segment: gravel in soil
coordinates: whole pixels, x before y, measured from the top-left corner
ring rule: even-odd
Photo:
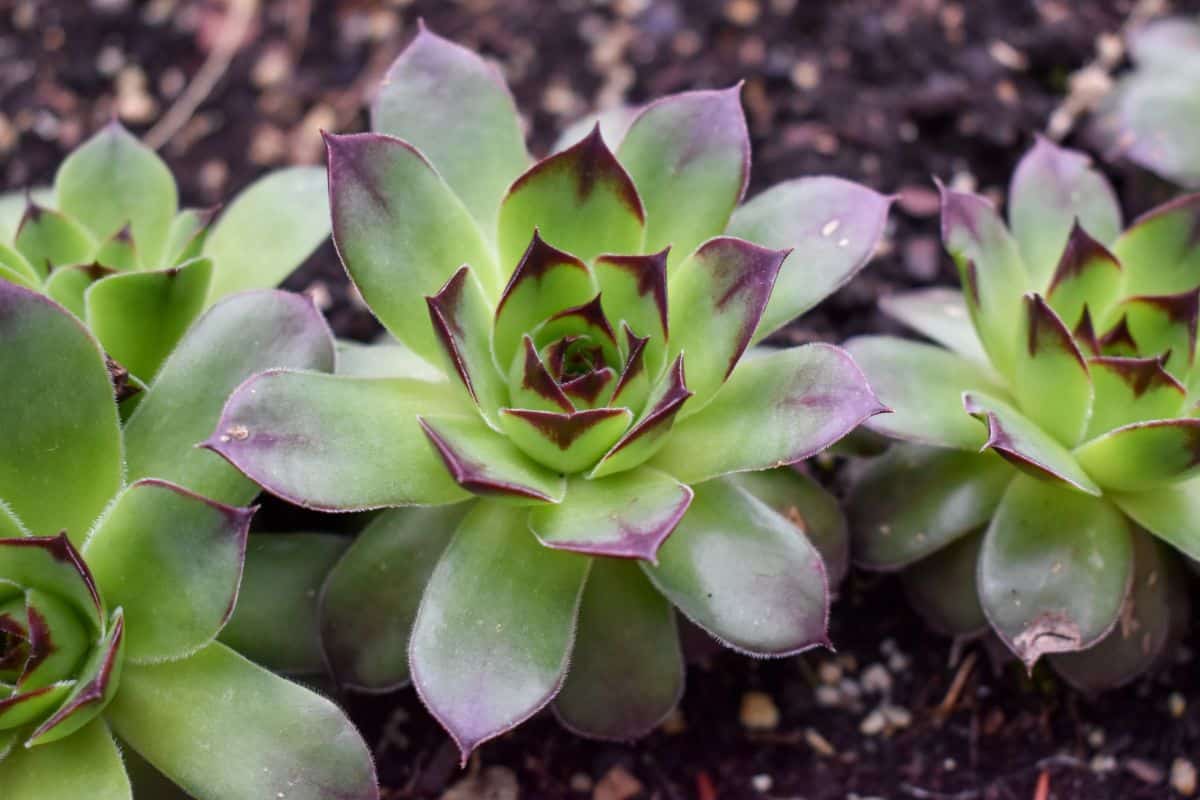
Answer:
[[[560,128],[590,110],[695,87],[729,85],[742,78],[755,155],[751,193],[786,178],[823,173],[842,175],[900,195],[887,241],[875,265],[782,335],[786,341],[841,340],[860,331],[896,330],[874,310],[876,297],[900,289],[952,281],[950,266],[938,243],[932,175],[1001,200],[1016,159],[1064,102],[1104,75],[1070,76],[1090,64],[1120,62],[1118,30],[1134,9],[1133,0],[843,0],[456,0],[0,0],[0,184],[9,189],[46,183],[63,155],[111,116],[157,141],[179,178],[184,201],[203,206],[231,195],[270,167],[321,161],[319,130],[364,130],[370,89],[423,17],[433,29],[495,58],[513,86],[536,152],[545,152]],[[1046,672],[994,671],[982,647],[954,650],[895,601],[900,589],[891,578],[854,574],[834,610],[832,636],[839,650],[780,661],[755,661],[711,649],[689,671],[689,690],[677,715],[637,746],[590,743],[570,737],[546,714],[484,748],[465,773],[458,770],[456,752],[411,692],[344,699],[377,751],[386,797],[509,798],[840,798],[1018,799],[1192,797],[1200,755],[1200,693],[1194,635],[1162,672],[1093,700],[1068,690]],[[341,335],[367,340],[379,332],[326,245],[287,283],[313,295]],[[1169,188],[1120,166],[1113,174],[1131,215],[1168,195]],[[326,523],[270,502],[261,521],[272,529]],[[1194,0],[1174,4],[1177,11],[1200,12]],[[205,73],[218,79],[203,93]]]

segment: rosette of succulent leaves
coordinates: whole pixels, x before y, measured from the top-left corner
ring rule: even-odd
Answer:
[[[378,798],[369,751],[345,715],[328,700],[269,672],[215,641],[236,601],[256,487],[222,461],[195,447],[195,425],[211,427],[225,395],[249,367],[268,365],[330,368],[334,343],[318,313],[306,299],[278,292],[238,293],[220,301],[197,321],[159,370],[130,419],[122,425],[105,351],[79,320],[44,294],[0,280],[0,417],[5,421],[0,443],[0,794],[7,800],[123,800],[184,795],[207,800]]]
[[[771,351],[753,346],[842,284],[868,261],[883,230],[889,198],[834,177],[784,182],[739,207],[748,180],[749,140],[737,88],[666,96],[635,113],[615,113],[531,166],[514,103],[498,72],[472,52],[422,30],[388,73],[373,110],[374,133],[327,138],[334,241],[352,281],[397,343],[350,353],[337,376],[283,369],[258,375],[233,394],[208,445],[274,494],[305,507],[335,511],[384,508],[341,559],[324,587],[321,630],[327,658],[341,683],[374,691],[411,683],[465,755],[550,704],[566,726],[585,735],[624,739],[644,734],[672,710],[684,686],[676,610],[730,647],[758,656],[780,656],[825,643],[829,596],[823,545],[838,572],[846,559],[840,519],[828,496],[789,465],[812,456],[882,409],[846,353],[823,343]]]
[[[902,571],[913,601],[937,628],[957,636],[992,630],[1030,668],[1044,655],[1069,682],[1093,691],[1119,684],[1151,667],[1189,617],[1188,599],[1181,582],[1181,560],[1200,557],[1200,420],[1195,416],[1200,374],[1195,365],[1200,276],[1200,196],[1184,197],[1151,211],[1124,230],[1115,193],[1084,155],[1040,139],[1016,168],[1009,194],[1008,226],[984,197],[942,189],[942,236],[960,274],[963,290],[930,289],[884,299],[883,310],[935,343],[880,336],[857,338],[847,345],[892,413],[867,422],[873,430],[902,441],[868,467],[848,501],[856,561],[869,568]]]
[[[1126,38],[1129,55],[1135,66],[1118,80],[1112,92],[1102,101],[1089,129],[1098,138],[1108,157],[1126,159],[1170,181],[1191,188],[1200,187],[1200,140],[1193,134],[1200,121],[1200,23],[1191,18],[1171,17],[1151,21],[1132,30]]]

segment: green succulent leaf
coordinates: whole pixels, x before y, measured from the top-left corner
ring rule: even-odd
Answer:
[[[1115,429],[1081,445],[1074,454],[1079,463],[1102,487],[1123,491],[1142,491],[1185,480],[1200,472],[1200,418],[1181,418],[1137,422]]]
[[[985,525],[991,518],[1006,488],[1015,475],[1013,468],[995,455],[899,443],[870,463],[855,483],[847,501],[855,561],[871,569],[895,569],[905,567],[929,556]]]
[[[154,151],[144,145],[115,121],[97,133],[65,159],[54,178],[58,209],[83,223],[98,240],[106,239],[128,224],[139,249],[142,267],[153,268],[170,266],[161,262],[168,230],[177,208],[177,191],[174,179],[168,167]]]
[[[588,137],[568,149],[545,158],[530,168],[512,184],[500,207],[498,244],[501,265],[517,263],[537,229],[549,244],[588,262],[601,253],[636,253],[642,249],[645,213],[633,181],[604,142],[597,126]]]
[[[1093,693],[1118,687],[1147,671],[1161,659],[1171,643],[1180,618],[1188,619],[1190,603],[1182,568],[1161,543],[1143,532],[1135,531],[1133,535],[1133,577],[1130,591],[1118,623],[1110,633],[1095,646],[1082,651],[1051,656],[1050,660],[1056,671],[1081,691]]]
[[[867,419],[886,410],[869,387],[866,378],[844,350],[821,342],[762,355],[742,362],[712,403],[699,413],[678,422],[675,429],[652,463],[689,485],[728,473],[769,468],[795,463],[821,452]]]
[[[471,51],[428,31],[421,23],[417,35],[396,60],[387,73],[371,109],[372,129],[408,141],[426,155],[460,198],[489,238],[494,238],[499,201],[510,183],[527,168],[529,160],[515,103],[498,70]]]
[[[668,355],[671,359],[683,353],[689,388],[695,394],[680,417],[697,412],[709,402],[733,371],[749,344],[769,299],[787,252],[766,249],[739,239],[723,236],[708,240],[681,264],[671,277],[669,294],[674,322]]]
[[[129,271],[138,269],[140,263],[137,248],[128,224],[100,244],[94,255],[95,262],[114,271]]]
[[[566,486],[565,478],[534,460],[502,435],[493,431],[476,417],[418,416],[418,421],[425,435],[444,463],[446,472],[465,490],[474,494],[497,497],[521,504],[557,503],[562,500]]]
[[[549,703],[558,692],[567,673],[581,597],[590,562],[586,557],[542,547],[528,531],[523,510],[484,500],[475,504],[461,523],[428,582],[412,634],[410,657],[413,683],[426,706],[455,739],[464,761],[478,745],[516,726]]]
[[[1133,549],[1130,526],[1123,514],[1106,500],[1081,494],[1056,484],[1021,475],[1016,478],[1006,492],[986,534],[979,564],[979,587],[982,604],[993,628],[1030,670],[1041,655],[1087,649],[1102,639],[1115,625],[1127,595],[1133,570]]]
[[[646,355],[651,341],[649,337],[637,337],[626,323],[622,322],[622,331],[624,335],[627,356],[609,401],[609,405],[622,405],[633,408],[645,408],[651,391],[652,374],[657,374],[646,362],[651,356]]]
[[[962,292],[954,289],[937,287],[881,297],[878,305],[884,313],[920,334],[983,367],[990,368],[990,363],[976,332]]]
[[[38,288],[42,281],[42,277],[39,273],[20,252],[0,240],[0,279],[10,281],[31,288]]]
[[[1200,217],[1200,193],[1179,198],[1153,209],[1137,219],[1113,245],[1113,251],[1124,267],[1127,275],[1125,289],[1128,294],[1161,295],[1175,294],[1195,288],[1197,275],[1200,271],[1200,243],[1195,236],[1196,225]]]
[[[568,413],[505,408],[500,410],[501,427],[512,443],[531,458],[548,469],[563,473],[576,473],[590,468],[613,447],[630,426],[634,418],[632,412],[625,408],[600,408]]]
[[[219,217],[202,241],[202,253],[214,263],[214,271],[207,301],[208,306],[235,292],[271,288],[279,284],[309,256],[330,235],[329,197],[325,169],[301,166],[275,170],[248,186]]]
[[[201,258],[169,269],[116,274],[97,281],[85,292],[84,299],[88,324],[108,354],[141,379],[150,381],[202,309],[212,276],[212,261]]]
[[[692,395],[684,382],[683,357],[679,355],[664,373],[650,392],[643,409],[636,421],[594,466],[588,477],[593,479],[615,474],[641,465],[661,449],[673,427],[675,418],[682,406]]]
[[[54,205],[54,193],[52,187],[37,187],[32,189],[12,191],[0,194],[0,240],[10,243],[14,239],[22,218],[30,202],[46,207]]]
[[[1085,310],[1104,320],[1118,298],[1124,279],[1124,275],[1120,264],[1111,252],[1076,223],[1071,230],[1046,291],[1046,299],[1067,327],[1073,329],[1081,323]]]
[[[665,97],[647,105],[632,122],[618,148],[618,157],[631,176],[646,209],[646,228],[641,250],[650,252],[672,247],[670,263],[673,268],[700,243],[723,232],[735,207],[742,199],[749,181],[750,153],[749,135],[740,100],[741,83],[726,90],[685,92]]]
[[[354,541],[350,548],[329,574],[320,601],[320,626],[323,649],[330,669],[339,684],[372,693],[397,689],[409,683],[409,641],[421,598],[431,574],[460,522],[473,502],[438,507],[390,509],[379,513]]]
[[[1069,448],[1079,442],[1086,430],[1093,403],[1093,388],[1087,363],[1067,327],[1039,294],[1025,295],[1019,329],[1024,336],[1023,346],[1015,352],[1012,387],[1018,405],[1038,427]],[[1047,391],[1052,386],[1054,393],[1054,402],[1047,402]]]
[[[619,363],[621,359],[620,349],[615,332],[603,311],[601,297],[598,293],[594,298],[581,305],[563,309],[555,313],[534,329],[531,334],[536,344],[540,346],[561,347],[556,358],[547,358],[555,372],[559,372],[564,357],[569,355],[569,343],[572,339],[581,340],[600,349],[604,363]]]
[[[1177,377],[1185,379],[1195,362],[1196,350],[1197,326],[1200,319],[1200,287],[1177,294],[1154,296],[1133,296],[1123,304],[1128,335],[1136,345],[1139,355],[1163,355],[1167,370]]]
[[[971,637],[988,630],[988,622],[980,602],[976,577],[983,536],[978,530],[959,538],[906,568],[900,576],[907,598],[917,612],[932,629],[944,635],[954,637]]]
[[[1010,375],[1018,339],[1011,321],[1019,318],[1021,297],[1030,288],[1031,282],[1018,245],[991,204],[980,196],[942,188],[942,237],[944,245],[957,265],[967,305],[982,343],[994,366],[1004,375]]]
[[[643,255],[601,255],[596,259],[593,269],[601,294],[603,310],[608,319],[627,324],[635,336],[648,337],[645,356],[648,375],[658,376],[666,362],[666,346],[669,340],[667,288],[667,257],[669,251],[665,249],[653,254]]]
[[[189,794],[205,800],[258,800],[284,795],[288,800],[328,800],[332,795],[347,800],[379,800],[369,750],[342,711],[326,699],[250,663],[220,643],[214,643],[187,659],[152,665],[126,667],[121,691],[106,715],[119,737]]]
[[[17,683],[17,692],[28,692],[55,685],[65,676],[70,676],[77,665],[81,663],[95,641],[94,633],[80,617],[69,601],[39,588],[27,587],[25,591],[26,619],[30,621],[29,630],[30,656]],[[8,719],[8,727],[14,727],[12,720]],[[39,619],[39,624],[32,624],[35,617]]]
[[[480,286],[471,276],[471,268],[464,266],[457,271],[437,294],[426,298],[430,319],[442,347],[447,373],[456,373],[490,427],[498,430],[497,410],[508,402],[508,392],[503,377],[496,367],[491,346],[492,312]]]
[[[118,273],[97,263],[88,264],[74,264],[55,268],[42,287],[45,294],[57,302],[81,320],[86,320],[87,312],[85,299],[87,291],[94,282]]]
[[[1193,479],[1158,488],[1134,492],[1109,492],[1108,495],[1115,504],[1138,524],[1191,559],[1200,561],[1200,480]]]
[[[418,422],[418,413],[459,411],[466,417],[475,412],[465,406],[461,392],[449,383],[398,378],[386,379],[357,378],[273,369],[250,378],[230,396],[212,436],[202,445],[224,457],[242,473],[272,493],[299,506],[331,511],[346,511],[415,504],[455,503],[470,496],[451,477]]]
[[[675,528],[691,503],[693,491],[665,473],[646,467],[639,468],[604,478],[591,479],[575,476],[568,480],[566,495],[562,503],[535,508],[530,514],[529,526],[540,542],[548,547],[580,553],[625,558],[638,558],[657,564],[657,550]]]
[[[442,371],[399,342],[386,340],[375,344],[364,344],[350,340],[337,340],[335,344],[336,354],[336,374],[352,377],[379,378],[409,378],[429,382],[443,381],[447,378]]]
[[[635,564],[616,559],[601,558],[594,561],[580,605],[578,630],[567,677],[553,704],[554,713],[569,730],[591,738],[626,741],[648,734],[674,709],[684,690],[684,663],[674,613],[670,603],[649,582]]]
[[[870,261],[883,235],[892,198],[877,193],[858,184],[833,177],[821,176],[785,181],[756,196],[733,213],[727,233],[769,248],[791,250],[781,269],[775,289],[754,335],[757,342],[808,310],[848,281]]]
[[[90,262],[96,250],[95,240],[82,225],[60,212],[31,203],[26,210],[15,235],[14,244],[17,250],[37,272],[40,277],[46,278],[55,267]]]
[[[169,227],[162,262],[164,267],[177,265],[194,258],[200,257],[209,231],[209,226],[220,207],[211,207],[202,209],[188,208],[178,212]],[[328,217],[327,199],[323,204]]]
[[[468,263],[490,297],[498,295],[499,275],[487,241],[465,207],[442,178],[416,149],[400,140],[374,134],[326,136],[333,237],[342,262],[374,314],[389,331],[420,356],[435,362],[440,351],[423,298],[436,292],[457,268]]]
[[[1014,172],[1010,189],[1009,220],[1035,288],[1041,290],[1046,287],[1074,228],[1083,227],[1094,241],[1109,243],[1115,241],[1121,232],[1122,222],[1119,204],[1114,191],[1105,178],[1091,166],[1091,159],[1084,153],[1061,147],[1040,135],[1031,150],[1024,156]],[[1069,326],[1074,322],[1063,315]]]
[[[785,656],[827,643],[826,631],[829,601],[825,572],[821,556],[799,528],[758,499],[726,478],[695,486],[695,498],[675,532],[660,549],[658,566],[638,562],[653,583],[681,612],[727,646],[757,656]]]
[[[105,512],[82,550],[110,604],[122,607],[131,627],[124,646],[131,663],[150,663],[187,657],[212,641],[229,618],[238,595],[250,519],[254,510],[221,505],[174,485],[159,480],[141,480],[126,488]]]
[[[348,537],[322,533],[257,533],[249,537],[243,574],[236,608],[219,635],[220,641],[273,671],[295,674],[321,674],[325,669],[318,625],[318,596],[326,577],[352,542]],[[286,627],[279,623],[287,619]]]
[[[70,604],[81,619],[86,620],[91,628],[91,638],[98,638],[104,627],[105,611],[92,574],[75,548],[65,534],[52,537],[28,536],[0,539],[0,572],[4,577],[6,591],[13,585],[39,588]],[[12,516],[5,514],[8,524],[20,526]]]
[[[873,417],[867,424],[868,428],[886,436],[923,444],[969,450],[977,450],[985,440],[984,431],[962,412],[961,398],[964,391],[984,390],[990,394],[1004,396],[1005,392],[991,370],[943,348],[889,336],[862,336],[846,342],[846,349],[866,374],[879,399],[892,413]]]
[[[297,295],[271,290],[238,293],[215,304],[194,323],[164,363],[124,428],[129,481],[151,476],[182,485],[209,498],[232,505],[244,505],[259,493],[260,489],[216,456],[195,446],[211,432],[228,397],[245,380],[267,368],[330,370],[333,366],[333,342],[326,323],[310,301]]]
[[[511,402],[518,407],[536,410],[570,412],[575,410],[575,406],[548,370],[531,338],[525,334],[522,345],[523,357],[514,357],[509,377],[508,388]]]
[[[75,542],[81,542],[90,525],[122,483],[122,444],[113,388],[101,349],[77,320],[44,296],[10,283],[0,281],[0,376],[5,387],[2,404],[5,433],[0,439],[0,496],[33,534],[48,535],[65,529]]]
[[[122,755],[103,720],[95,720],[74,735],[51,744],[27,749],[15,743],[7,757],[0,757],[0,784],[4,787],[6,800],[77,800],[82,797],[91,800],[133,800],[132,789],[122,761]]]
[[[74,683],[60,706],[28,735],[25,747],[38,747],[61,740],[77,732],[102,713],[116,696],[123,670],[125,642],[125,627],[122,609],[118,608],[109,619],[103,635],[85,660],[76,670]]]
[[[1090,439],[1119,427],[1144,420],[1170,419],[1183,416],[1187,389],[1163,368],[1161,360],[1157,358],[1144,358],[1093,357],[1089,359],[1089,369],[1095,389],[1095,399],[1086,437]]]
[[[1006,402],[982,393],[967,392],[963,396],[963,405],[968,413],[986,424],[988,437],[982,449],[991,449],[1018,468],[1035,477],[1072,486],[1082,492],[1097,496],[1101,495],[1101,490],[1082,463],[1057,440]]]

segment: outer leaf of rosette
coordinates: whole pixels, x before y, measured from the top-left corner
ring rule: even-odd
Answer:
[[[17,250],[33,267],[43,279],[47,277],[54,267],[90,262],[96,249],[96,243],[93,237],[82,225],[60,212],[31,203],[27,207],[16,233],[14,243]]]
[[[511,441],[532,459],[549,469],[567,474],[583,471],[594,466],[628,429],[635,416],[628,408],[600,408],[570,413],[561,413],[515,409],[500,409],[501,426]]]
[[[596,296],[596,284],[588,267],[579,259],[546,243],[535,229],[505,289],[497,307],[492,340],[497,365],[502,368],[511,364],[520,347],[522,336],[532,331],[540,323],[560,311],[585,304]]]

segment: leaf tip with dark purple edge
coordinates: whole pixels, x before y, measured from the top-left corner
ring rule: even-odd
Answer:
[[[112,627],[105,637],[107,646],[99,671],[93,679],[72,698],[68,700],[30,734],[25,744],[27,748],[35,745],[38,739],[49,733],[52,729],[83,708],[103,700],[113,674],[118,668],[117,657],[124,639],[124,615],[122,609],[117,609],[114,613],[115,620]]]
[[[1047,289],[1047,295],[1052,295],[1059,285],[1082,274],[1086,267],[1094,263],[1109,265],[1121,272],[1121,264],[1113,253],[1084,229],[1077,216],[1073,222],[1065,247]]]
[[[548,503],[556,503],[562,501],[530,487],[495,479],[487,474],[485,466],[469,459],[460,454],[441,432],[427,419],[418,414],[417,421],[430,443],[441,458],[452,479],[465,490],[473,494],[484,495],[518,496]]]
[[[529,243],[508,281],[497,305],[495,316],[499,317],[508,299],[525,280],[539,280],[556,266],[566,266],[578,269],[590,276],[590,271],[585,263],[573,255],[557,248],[542,239],[539,228],[535,226]]]
[[[1096,336],[1089,308],[1086,302],[1082,308],[1080,319],[1071,335],[1078,343],[1082,343],[1081,351],[1085,347],[1091,356],[1098,356],[1101,352],[1100,342]]]
[[[1040,294],[1029,291],[1023,298],[1029,319],[1026,334],[1028,355],[1035,357],[1047,347],[1053,347],[1072,356],[1084,371],[1087,372],[1087,363],[1071,333],[1063,321]]]
[[[653,298],[665,339],[669,337],[669,320],[667,296],[667,270],[668,258],[671,248],[669,244],[657,253],[638,255],[612,254],[601,254],[596,259],[596,264],[606,264],[629,272],[637,282],[636,292],[643,297],[649,295]]]
[[[440,343],[473,401],[479,402],[469,371],[455,338],[464,335],[464,331],[457,321],[457,311],[463,299],[462,294],[471,273],[470,266],[463,264],[454,273],[434,295],[425,298],[433,329]]]

